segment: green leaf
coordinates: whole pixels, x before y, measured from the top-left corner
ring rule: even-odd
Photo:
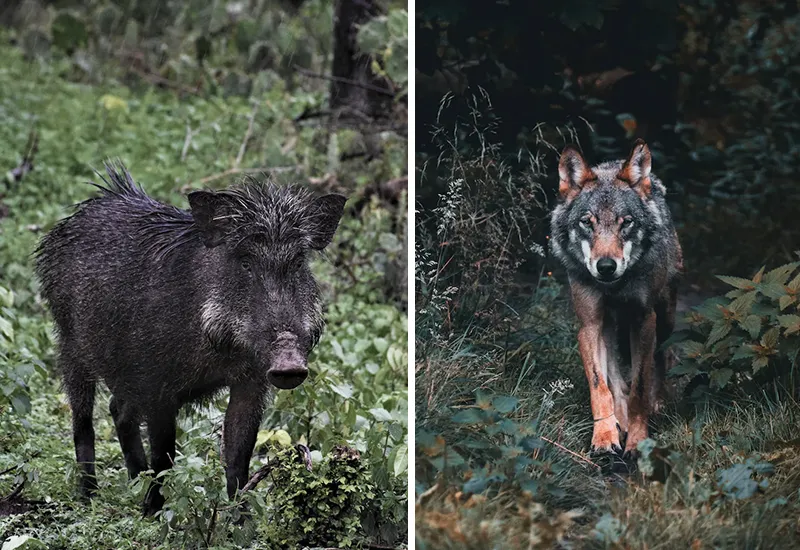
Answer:
[[[785,328],[789,328],[800,324],[800,316],[793,314],[787,315],[780,315],[776,317],[781,327]]]
[[[777,345],[780,333],[779,328],[773,327],[765,332],[761,339],[761,345],[767,348],[773,348]]]
[[[722,321],[714,324],[705,345],[706,347],[710,347],[716,342],[720,340],[726,336],[730,331],[731,327],[728,321]]]
[[[89,36],[86,25],[83,22],[70,12],[62,11],[54,19],[51,26],[51,31],[54,45],[68,52],[70,52],[88,43]]]
[[[727,368],[723,368],[715,370],[710,373],[710,384],[712,388],[723,389],[728,383],[733,375],[733,371]]]
[[[752,363],[753,373],[756,373],[760,370],[768,365],[769,361],[769,357],[757,357]]]
[[[695,341],[686,341],[679,344],[680,349],[689,357],[695,357],[705,352],[705,345],[701,342]]]
[[[800,264],[800,262],[793,262],[778,267],[766,273],[763,278],[763,283],[776,283],[782,286],[786,284],[791,274]]]
[[[757,290],[767,297],[774,299],[778,299],[787,294],[786,288],[781,284],[777,283],[764,283],[757,285]]]
[[[393,470],[395,477],[400,478],[405,474],[408,469],[409,455],[408,445],[402,444],[396,447],[396,453],[393,466]]]
[[[369,410],[369,411],[375,420],[383,422],[388,422],[394,420],[391,414],[383,408],[373,408]]]
[[[760,332],[761,328],[761,318],[756,315],[748,315],[741,323],[742,328],[746,330],[753,339],[757,338]]]
[[[754,357],[756,353],[752,345],[746,344],[742,344],[737,350],[734,354],[731,359],[735,361],[743,359],[748,359]]]
[[[796,301],[796,297],[789,294],[779,297],[779,307],[781,311],[785,310],[785,309]]]
[[[27,535],[12,535],[2,544],[2,550],[46,550],[48,546],[39,540]]]
[[[330,387],[335,393],[341,396],[346,399],[352,398],[354,390],[353,386],[349,384],[344,383],[342,384],[331,384]]]
[[[726,283],[736,288],[746,290],[750,290],[755,288],[755,283],[751,280],[743,278],[731,276],[721,275],[717,275],[716,277]]]
[[[670,369],[667,373],[669,377],[675,377],[685,375],[691,375],[693,376],[701,372],[695,363],[688,361],[683,361]]]
[[[799,274],[793,278],[788,284],[788,288],[795,292],[800,291],[800,274]]]
[[[451,422],[462,424],[474,424],[483,422],[484,419],[480,409],[472,408],[465,409],[458,412],[451,417]]]
[[[520,401],[516,398],[508,396],[498,396],[493,398],[492,404],[495,410],[499,412],[504,414],[512,412],[517,406]]]
[[[744,316],[750,314],[753,306],[757,298],[757,291],[752,291],[743,294],[734,300],[729,304],[728,309],[739,316]]]

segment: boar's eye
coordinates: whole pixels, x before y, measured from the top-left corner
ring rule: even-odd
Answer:
[[[240,264],[243,270],[247,271],[245,272],[252,273],[251,260],[249,256],[245,256],[240,259]]]

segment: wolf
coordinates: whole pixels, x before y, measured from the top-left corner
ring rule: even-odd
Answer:
[[[674,327],[678,284],[684,268],[682,251],[665,198],[666,188],[651,170],[651,153],[645,141],[638,139],[627,159],[609,161],[590,167],[575,147],[567,146],[561,154],[559,164],[559,203],[551,214],[551,251],[567,269],[573,306],[579,321],[578,346],[590,389],[591,410],[594,420],[592,446],[593,452],[623,452],[626,458],[637,457],[637,444],[648,436],[648,419],[655,411],[663,394],[664,379],[670,356],[660,347],[669,337]],[[630,378],[623,377],[623,365],[630,365]]]

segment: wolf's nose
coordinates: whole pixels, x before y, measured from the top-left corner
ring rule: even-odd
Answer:
[[[611,277],[615,272],[617,267],[617,263],[614,259],[607,257],[599,259],[596,265],[597,270],[600,275],[605,278]]]

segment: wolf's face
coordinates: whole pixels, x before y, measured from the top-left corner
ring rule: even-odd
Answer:
[[[607,162],[590,169],[578,151],[568,146],[562,154],[559,165],[560,191],[563,201],[553,213],[553,251],[568,267],[579,268],[583,266],[597,283],[608,285],[620,280],[636,263],[650,243],[653,233],[663,222],[664,212],[659,202],[654,200],[654,186],[663,198],[663,186],[650,174],[651,164],[650,152],[644,142],[637,142],[628,160]]]

